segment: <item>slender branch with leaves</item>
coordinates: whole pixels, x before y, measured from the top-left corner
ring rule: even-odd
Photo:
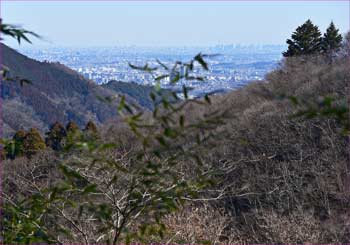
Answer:
[[[5,220],[4,235],[6,242],[55,242],[64,243],[72,240],[83,241],[87,244],[92,243],[109,243],[116,244],[124,241],[128,243],[134,241],[149,241],[150,237],[163,237],[166,228],[162,221],[163,217],[177,210],[188,200],[195,198],[203,189],[212,184],[211,177],[214,170],[204,166],[196,149],[211,137],[210,129],[220,124],[221,113],[217,112],[194,121],[187,121],[184,115],[186,108],[193,103],[205,106],[212,104],[208,95],[201,99],[191,99],[188,93],[189,89],[183,85],[181,101],[178,92],[164,94],[160,86],[161,80],[168,79],[169,84],[174,85],[182,80],[195,80],[203,81],[204,77],[192,75],[194,69],[209,70],[205,59],[206,55],[198,54],[188,62],[177,62],[170,68],[158,60],[159,67],[151,67],[147,65],[140,67],[130,64],[131,68],[150,73],[157,84],[150,96],[153,102],[153,112],[144,113],[132,104],[128,104],[125,97],[121,97],[118,110],[123,121],[130,129],[136,140],[133,149],[121,150],[122,145],[115,142],[104,142],[97,138],[80,135],[71,135],[67,137],[65,152],[60,159],[60,180],[41,189],[33,196],[28,196],[18,201],[25,212],[9,214],[9,218]],[[24,227],[18,225],[22,223],[29,224]],[[39,231],[31,233],[34,227]],[[24,215],[28,211],[32,216]],[[106,101],[112,101],[109,97]]]
[[[1,36],[1,35],[16,39],[19,45],[22,41],[23,39],[25,42],[32,43],[28,36],[30,36],[41,39],[42,37],[34,32],[25,29],[21,27],[16,25],[6,24],[2,22],[2,19],[0,19],[0,41],[4,40]],[[25,83],[29,84],[32,82],[31,81],[25,78],[17,77],[19,76],[12,77],[10,74],[10,69],[2,64],[1,65],[0,76],[3,81],[8,81],[19,82],[22,87]]]

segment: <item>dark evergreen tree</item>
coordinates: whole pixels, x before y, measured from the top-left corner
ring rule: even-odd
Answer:
[[[291,39],[287,39],[288,49],[287,51],[283,53],[283,56],[286,57],[302,55],[307,55],[311,54],[318,53],[322,50],[322,40],[321,33],[318,27],[311,22],[311,20],[307,20],[304,24],[298,27],[292,35]]]
[[[14,145],[14,154],[16,157],[19,156],[23,156],[24,154],[23,143],[25,138],[27,134],[24,130],[20,129],[22,130],[18,130],[13,137]]]
[[[83,131],[84,131],[84,134],[86,138],[86,140],[96,140],[99,136],[98,130],[96,125],[91,121],[89,121],[86,125]]]
[[[69,133],[73,133],[80,130],[78,126],[74,121],[70,121],[66,126],[67,135]]]
[[[23,150],[25,155],[29,158],[34,155],[38,152],[46,148],[46,147],[45,143],[38,130],[34,128],[31,128],[28,132],[23,140]]]
[[[64,143],[65,145],[69,147],[69,145],[74,144],[74,142],[80,141],[81,133],[79,126],[73,121],[70,121],[66,126],[67,137],[65,138]]]
[[[84,129],[85,132],[89,132],[96,133],[97,135],[98,131],[96,125],[91,121],[89,121],[86,125]]]
[[[322,39],[322,49],[324,52],[328,52],[332,50],[335,51],[336,51],[341,47],[342,43],[342,37],[339,33],[339,29],[337,29],[332,21],[324,34],[324,36]]]
[[[1,146],[0,144],[0,160],[6,160],[7,158],[7,154],[8,154],[7,152],[6,145],[2,144]]]
[[[1,150],[1,160],[10,159],[14,160],[16,156],[15,153],[15,141],[12,140],[8,141],[4,141],[3,139],[2,146],[3,148]]]
[[[5,158],[10,159],[15,159],[15,157],[22,156],[24,155],[23,142],[25,138],[27,133],[23,130],[22,129],[17,131],[11,140],[5,142],[4,147],[3,155]]]
[[[60,123],[56,122],[51,126],[50,131],[45,134],[47,134],[46,141],[46,145],[56,151],[58,151],[62,149],[62,142],[63,140],[66,136],[67,135],[66,130]]]

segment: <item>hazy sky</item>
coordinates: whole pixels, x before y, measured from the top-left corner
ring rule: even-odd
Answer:
[[[1,15],[4,23],[18,24],[43,36],[48,42],[34,40],[35,45],[76,46],[145,45],[155,46],[160,45],[190,46],[241,43],[242,44],[283,44],[295,28],[309,18],[324,31],[332,19],[336,25],[343,33],[349,30],[349,1],[325,1],[251,1],[247,2],[239,1],[156,1],[74,1],[1,1]],[[5,42],[16,48],[17,43],[10,41]]]

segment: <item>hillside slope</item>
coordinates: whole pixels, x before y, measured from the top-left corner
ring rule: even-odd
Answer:
[[[331,108],[348,108],[350,100],[350,63],[348,58],[340,58],[332,62],[321,57],[303,57],[284,60],[280,68],[267,75],[264,82],[252,84],[246,87],[223,96],[213,97],[213,106],[207,108],[191,107],[186,113],[190,118],[203,117],[217,110],[225,111],[225,125],[217,128],[214,133],[215,137],[199,151],[208,166],[222,172],[217,181],[217,195],[207,192],[204,199],[224,195],[218,200],[189,208],[167,220],[176,241],[184,241],[192,243],[205,239],[229,243],[348,243],[350,239],[349,210],[350,197],[349,160],[349,134],[344,135],[344,126],[349,126],[349,114],[347,109],[344,122],[339,121],[339,116],[327,112],[323,115],[292,117],[302,110],[322,111],[325,107],[324,98],[333,98]],[[188,227],[196,231],[190,236],[186,236]],[[200,224],[215,224],[208,228]],[[298,100],[297,107],[290,98]],[[187,223],[183,226],[174,225]]]
[[[154,89],[152,86],[142,85],[132,82],[125,82],[112,80],[105,84],[101,85],[103,87],[107,89],[109,89],[117,93],[120,93],[128,95],[136,100],[140,105],[149,109],[151,109],[153,104],[151,99],[150,98],[150,94]]]
[[[204,119],[216,112],[222,112],[222,123],[211,130],[212,137],[192,153],[201,156],[203,168],[212,170],[216,174],[215,185],[179,212],[167,217],[164,221],[168,228],[168,236],[162,240],[156,240],[160,243],[171,239],[175,243],[186,243],[191,244],[209,240],[213,243],[340,243],[348,243],[350,239],[349,209],[350,199],[349,133],[344,134],[344,127],[349,127],[349,114],[348,107],[350,100],[350,62],[348,53],[333,60],[323,56],[292,57],[282,61],[280,67],[268,74],[264,81],[253,83],[243,88],[224,95],[211,96],[212,105],[189,104],[185,109],[185,123],[194,125],[198,118]],[[105,137],[133,148],[131,137],[126,138],[125,129],[120,124],[106,129]],[[195,162],[185,158],[183,165],[188,178],[195,176]],[[196,134],[202,130],[193,129],[193,136],[188,135],[186,141],[176,144],[185,145],[195,141]],[[332,114],[330,109],[324,115],[317,112],[328,110],[326,98],[332,98],[331,107],[336,114]],[[313,112],[304,116],[292,116],[303,110]],[[344,120],[340,120],[340,111],[343,111]],[[151,239],[147,242],[155,242]]]
[[[101,86],[114,92],[118,94],[123,94],[135,100],[138,104],[147,109],[152,110],[154,105],[154,104],[150,96],[151,92],[155,93],[155,89],[154,86],[148,85],[144,85],[138,84],[134,82],[125,82],[112,80],[107,83],[102,85]],[[166,96],[171,98],[170,101],[175,101],[171,96],[171,90],[167,89],[162,89],[162,95]]]
[[[1,43],[1,49],[3,64],[10,69],[10,76],[28,79],[33,83],[22,86],[17,82],[9,81],[4,81],[1,85],[1,96],[3,100],[3,112],[4,136],[9,135],[20,128],[36,127],[43,131],[45,131],[49,125],[57,121],[64,123],[73,120],[82,126],[89,120],[101,123],[112,117],[116,116],[115,104],[107,104],[99,99],[100,97],[116,95],[108,90],[84,78],[76,72],[59,63],[40,62],[29,58],[6,46]]]

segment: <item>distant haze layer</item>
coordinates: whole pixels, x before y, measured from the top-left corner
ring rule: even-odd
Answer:
[[[42,35],[46,41],[35,40],[34,44],[54,46],[59,45],[80,47],[85,46],[119,45],[176,46],[186,45],[190,46],[224,44],[232,43],[253,44],[271,43],[276,44],[283,44],[295,27],[302,24],[306,19],[310,19],[324,31],[332,20],[343,34],[349,29],[349,1],[251,1],[247,2],[239,1],[188,1],[144,1],[140,2],[96,1],[6,1],[1,3],[2,17],[5,23],[19,24]],[[13,47],[17,46],[15,41],[6,40],[6,43]]]

